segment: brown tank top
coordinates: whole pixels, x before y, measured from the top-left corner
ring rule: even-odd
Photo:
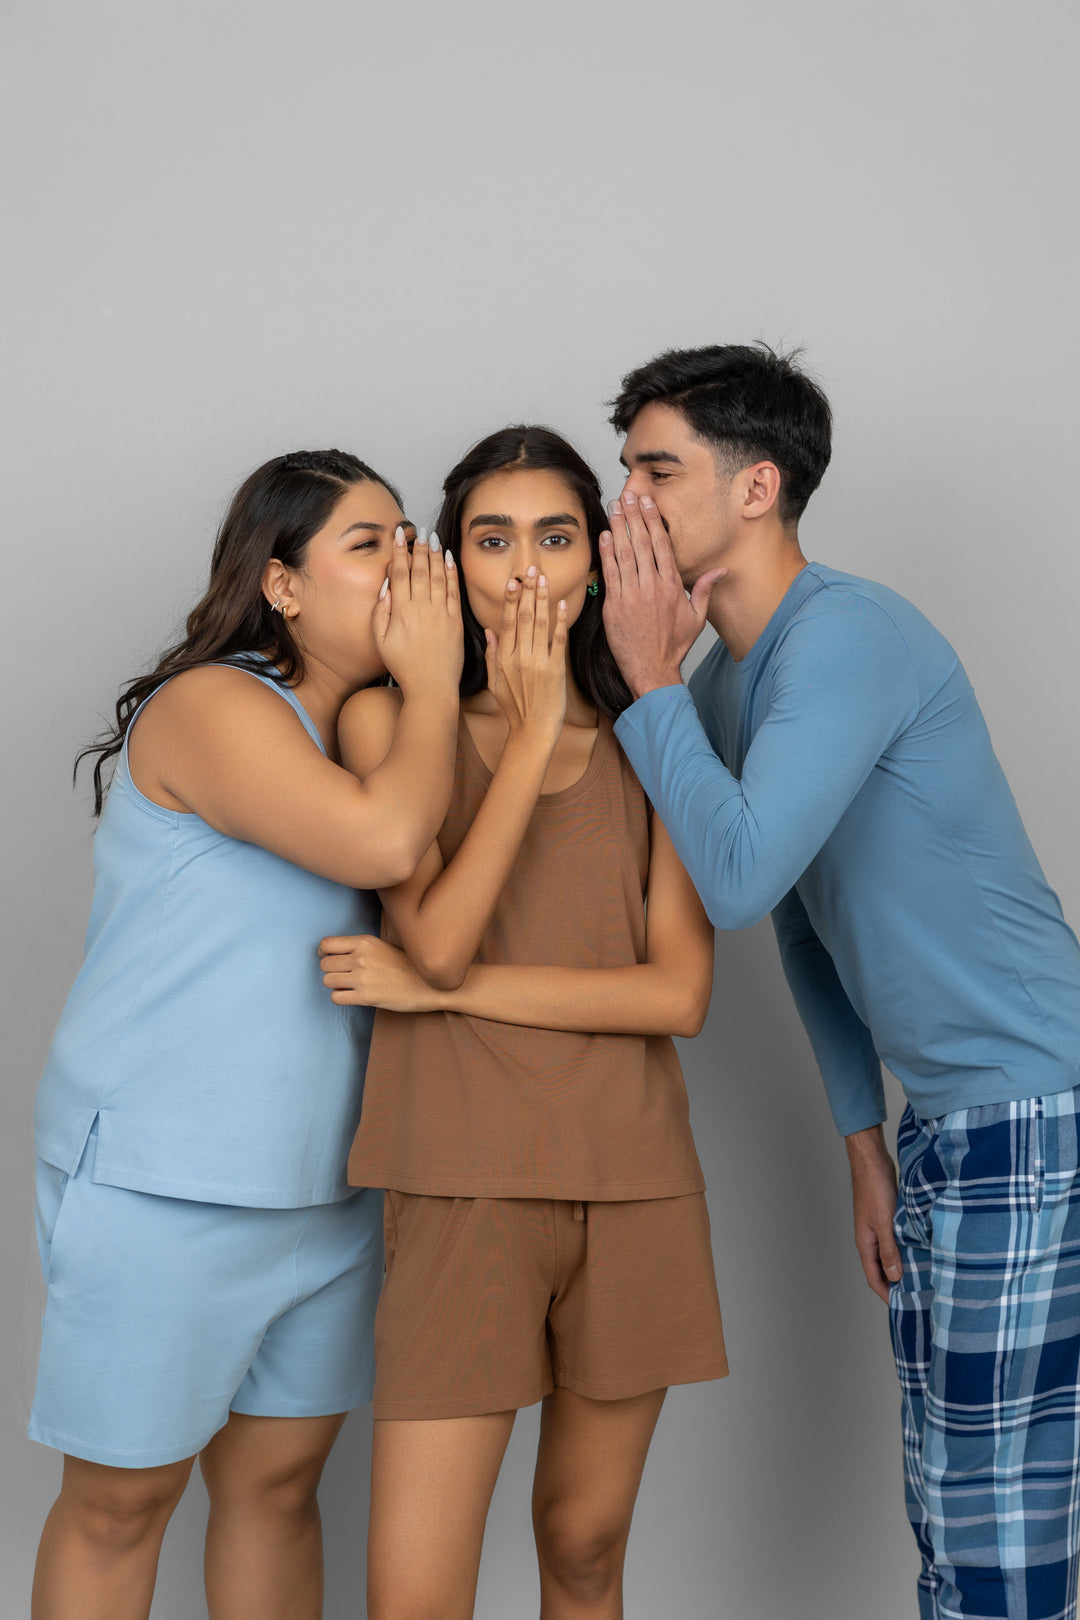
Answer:
[[[349,1160],[350,1183],[432,1195],[612,1200],[660,1198],[700,1191],[704,1184],[690,1129],[684,1080],[671,1038],[628,1034],[583,1034],[512,1025],[454,1013],[401,1014],[379,1010],[372,1035],[361,1122]],[[566,789],[539,797],[513,870],[475,958],[482,963],[613,968],[646,961],[645,890],[648,871],[650,808],[606,718],[602,717],[589,764],[581,779]],[[491,779],[462,717],[453,798],[437,842],[448,864],[463,841]]]

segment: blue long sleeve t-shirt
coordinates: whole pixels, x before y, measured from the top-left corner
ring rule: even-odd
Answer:
[[[797,577],[751,651],[737,663],[719,642],[704,659],[689,685],[655,689],[623,712],[615,731],[718,927],[738,930],[772,913],[784,970],[822,1073],[836,1125],[846,1135],[885,1118],[880,1060],[899,1078],[916,1113],[933,1118],[959,1108],[1062,1091],[1080,1081],[1080,947],[1034,855],[969,681],[954,650],[915,607],[885,587],[811,563]]]

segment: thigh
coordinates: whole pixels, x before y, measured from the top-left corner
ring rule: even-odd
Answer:
[[[386,1276],[376,1318],[376,1381],[374,1411],[375,1420],[428,1421],[496,1414],[537,1402],[553,1387],[545,1328],[556,1256],[553,1208],[550,1200],[437,1197],[389,1191],[386,1196]]]
[[[580,1526],[608,1527],[628,1532],[647,1454],[667,1390],[659,1389],[634,1397],[609,1401],[589,1399],[561,1387],[544,1399],[533,1495],[534,1516],[538,1521],[554,1510]]]
[[[137,1469],[165,1466],[197,1454],[228,1418],[229,1405],[256,1354],[268,1324],[291,1304],[295,1287],[292,1255],[303,1211],[254,1210],[173,1199],[94,1182],[92,1137],[83,1161],[64,1187],[47,1242],[48,1291],[30,1435],[70,1455],[106,1466]]]
[[[549,1314],[553,1383],[597,1402],[617,1401],[677,1384],[717,1379],[726,1375],[727,1367],[706,1204],[702,1193],[663,1199],[619,1202],[594,1201],[582,1206],[561,1201],[554,1206],[560,1263]]]
[[[438,1614],[441,1620],[467,1620],[472,1614],[487,1512],[516,1413],[510,1412],[432,1421],[377,1420],[374,1426],[368,1554],[368,1613],[372,1620],[406,1620]]]
[[[344,1413],[327,1417],[300,1418],[251,1416],[234,1412],[200,1454],[200,1467],[212,1501],[279,1493],[298,1502],[308,1499],[317,1488],[325,1462],[344,1422]]]
[[[931,1212],[930,1346],[922,1445],[922,1469],[943,1610],[953,1605],[959,1613],[1021,1615],[1030,1620],[1075,1613],[1080,1449],[1080,1183],[1077,1174],[1077,1102],[1072,1092],[946,1115],[933,1149],[944,1175]]]
[[[307,1209],[291,1258],[294,1275],[293,1298],[270,1322],[250,1366],[231,1402],[232,1413],[264,1418],[313,1419],[342,1414],[371,1400],[374,1379],[374,1320],[383,1278],[383,1196],[380,1190],[366,1189],[345,1200]]]

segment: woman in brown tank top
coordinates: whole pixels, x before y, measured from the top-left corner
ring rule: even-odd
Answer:
[[[368,1597],[371,1620],[467,1619],[472,1614],[486,1514],[517,1407],[544,1400],[533,1504],[544,1616],[621,1616],[622,1565],[641,1472],[667,1386],[726,1373],[701,1178],[672,1034],[697,1033],[711,993],[712,931],[688,878],[615,740],[610,722],[631,701],[604,638],[598,540],[607,523],[595,475],[565,441],[544,428],[509,428],[479,443],[447,477],[439,528],[459,557],[467,645],[455,793],[438,839],[410,881],[383,894],[386,938],[323,941],[324,978],[336,1001],[378,1005],[361,1122],[349,1167],[352,1182],[387,1187],[387,1278],[379,1307]],[[392,723],[378,731],[378,709],[349,768],[366,777],[392,742]]]

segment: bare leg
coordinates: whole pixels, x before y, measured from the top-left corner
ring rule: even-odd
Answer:
[[[368,1561],[368,1620],[472,1620],[487,1511],[516,1414],[511,1411],[477,1417],[424,1421],[375,1421],[374,1430]]]
[[[648,1449],[666,1392],[661,1389],[635,1398],[610,1401],[590,1400],[560,1387],[544,1400],[540,1442],[533,1494],[533,1515],[541,1582],[541,1620],[623,1620],[622,1576],[630,1525]]]
[[[262,1417],[233,1413],[199,1457],[210,1500],[205,1559],[207,1601],[210,1620],[318,1620],[322,1612],[323,1582],[321,1527],[316,1494],[324,1463],[344,1421],[344,1414],[310,1419]]]
[[[32,1594],[32,1620],[145,1620],[150,1611],[163,1532],[186,1486],[194,1458],[158,1468],[130,1469],[102,1465],[66,1456],[61,1492],[50,1513],[41,1536]]]

